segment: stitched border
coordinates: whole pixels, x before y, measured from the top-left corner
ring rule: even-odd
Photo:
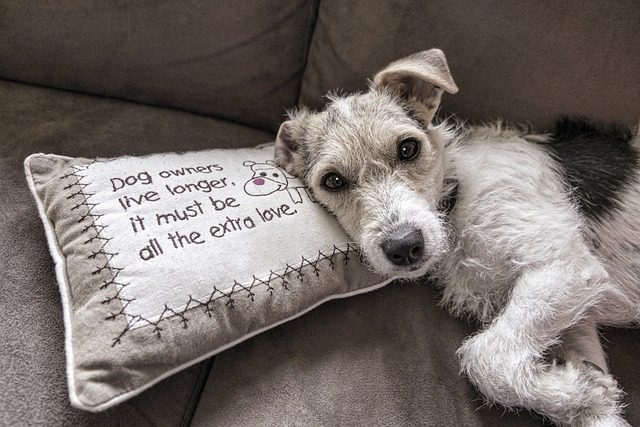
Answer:
[[[172,317],[178,316],[184,329],[188,328],[189,319],[187,312],[193,309],[202,308],[209,318],[212,318],[213,304],[222,299],[229,309],[233,309],[236,299],[244,296],[253,302],[255,297],[254,290],[259,287],[266,287],[268,292],[272,295],[276,285],[288,290],[292,276],[300,282],[304,282],[305,274],[312,274],[319,278],[320,272],[319,263],[326,262],[331,269],[335,270],[335,264],[339,259],[346,265],[355,254],[361,260],[360,252],[355,245],[348,243],[343,249],[335,245],[329,255],[318,250],[318,255],[312,259],[302,256],[299,264],[286,264],[284,270],[278,271],[270,270],[269,275],[266,279],[260,279],[254,275],[251,283],[243,284],[235,280],[229,290],[223,291],[214,285],[211,293],[206,298],[198,299],[190,295],[181,310],[175,310],[166,305],[157,320],[152,321],[140,315],[131,315],[122,311],[106,318],[114,319],[120,316],[124,316],[128,326],[114,339],[113,345],[118,344],[124,335],[138,323],[143,322],[148,326],[154,326],[152,332],[160,338],[163,329],[160,324],[165,320]]]
[[[183,327],[188,328],[189,318],[186,311],[201,308],[212,319],[213,304],[222,299],[229,309],[233,309],[236,299],[243,296],[253,302],[255,298],[254,288],[266,287],[268,292],[272,295],[276,285],[288,291],[292,277],[303,284],[306,273],[319,277],[322,264],[327,264],[330,269],[334,271],[337,262],[342,261],[346,266],[354,255],[362,262],[364,262],[363,254],[354,243],[346,243],[342,247],[335,245],[325,253],[320,249],[316,257],[301,256],[300,263],[286,263],[283,270],[270,270],[267,278],[260,279],[254,275],[252,281],[244,284],[234,280],[232,286],[225,291],[214,285],[210,294],[205,298],[195,298],[190,294],[181,309],[172,309],[166,303],[157,320],[153,321],[142,316],[126,313],[126,308],[136,298],[127,298],[121,295],[123,289],[130,284],[119,281],[119,276],[125,268],[114,265],[114,260],[120,253],[108,251],[106,246],[112,239],[103,234],[109,225],[101,224],[97,222],[103,215],[92,212],[98,204],[89,200],[96,194],[84,191],[88,185],[85,172],[94,164],[101,162],[96,159],[85,165],[72,165],[69,172],[59,178],[74,180],[62,189],[70,192],[67,200],[80,200],[70,210],[75,211],[84,208],[84,212],[79,214],[78,223],[87,222],[86,226],[81,230],[81,234],[92,234],[83,244],[93,244],[98,241],[98,249],[90,251],[86,258],[97,263],[93,275],[105,273],[107,277],[103,279],[100,289],[105,289],[111,286],[115,288],[115,293],[103,299],[102,304],[108,304],[116,300],[120,302],[120,309],[110,313],[104,320],[115,320],[122,317],[127,324],[112,341],[112,347],[121,343],[122,338],[142,321],[145,325],[141,327],[153,326],[152,333],[161,338],[162,328],[161,323],[170,318],[178,316]]]

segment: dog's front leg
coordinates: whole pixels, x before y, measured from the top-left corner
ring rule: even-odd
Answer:
[[[607,286],[607,274],[595,258],[587,255],[570,260],[561,260],[524,272],[517,281],[509,301],[502,312],[487,329],[465,341],[459,352],[462,370],[491,403],[498,403],[511,408],[524,408],[534,410],[557,423],[585,426],[608,425],[629,425],[620,417],[619,390],[612,378],[586,365],[547,363],[543,360],[545,353],[556,344],[563,333],[587,318],[590,310],[594,309]],[[606,382],[598,381],[604,377],[608,378]]]

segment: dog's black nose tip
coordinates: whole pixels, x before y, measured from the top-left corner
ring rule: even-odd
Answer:
[[[422,259],[424,252],[424,240],[421,230],[400,230],[387,238],[382,244],[382,249],[386,256],[394,265],[403,266],[408,266],[413,264]]]

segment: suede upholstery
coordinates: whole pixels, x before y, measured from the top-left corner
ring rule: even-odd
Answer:
[[[458,375],[458,365],[455,352],[465,336],[478,328],[453,318],[437,306],[438,294],[428,283],[413,284],[393,284],[373,293],[325,304],[309,315],[270,331],[217,356],[194,419],[194,427],[206,427],[214,421],[226,426],[260,425],[265,426],[347,425],[380,426],[422,425],[427,426],[535,426],[544,424],[542,419],[525,411],[517,414],[484,405],[481,398],[467,381]],[[640,425],[640,382],[637,355],[640,350],[640,330],[611,330],[604,333],[610,368],[627,394],[626,418],[633,425]]]
[[[437,304],[437,294],[428,284],[392,285],[377,292],[327,304],[301,318],[255,338],[218,356],[201,397],[199,392],[211,363],[200,364],[168,379],[126,403],[101,414],[82,413],[69,407],[65,378],[62,309],[41,223],[25,182],[22,161],[35,151],[87,157],[240,146],[271,140],[285,109],[299,103],[318,107],[326,90],[365,88],[367,78],[390,61],[417,50],[438,46],[446,53],[461,93],[444,98],[444,113],[455,112],[463,119],[478,121],[500,116],[546,128],[557,113],[580,113],[596,118],[635,122],[640,118],[640,36],[640,10],[635,1],[492,2],[368,0],[321,0],[221,2],[78,1],[56,2],[0,0],[0,79],[31,83],[35,86],[0,81],[0,307],[3,314],[0,332],[0,425],[94,426],[121,425],[187,425],[199,400],[193,425],[413,425],[450,426],[541,425],[541,420],[526,413],[502,415],[502,410],[483,407],[479,396],[458,373],[455,349],[476,327],[451,318]],[[612,330],[605,333],[611,368],[626,392],[627,418],[632,425],[640,425],[640,330]],[[255,126],[251,128],[200,115],[34,86],[54,87],[197,112]]]
[[[640,52],[640,40],[637,29],[640,24],[640,8],[635,0],[609,2],[573,0],[559,2],[550,0],[532,2],[442,0],[422,1],[357,0],[353,1],[325,0],[321,3],[303,82],[300,104],[316,107],[322,105],[325,92],[339,88],[348,91],[363,89],[374,73],[391,61],[417,51],[438,47],[445,52],[454,78],[460,90],[455,96],[444,95],[441,116],[456,112],[463,120],[479,121],[501,117],[507,120],[531,123],[539,129],[547,129],[559,114],[580,114],[594,119],[615,120],[635,125],[640,119],[640,56],[630,52]]]
[[[79,0],[43,3],[36,0],[2,0],[0,8],[0,78],[168,106],[221,117],[269,129],[276,129],[285,109],[295,104],[305,60],[307,44],[315,9],[309,0],[263,0],[246,2],[212,1],[89,1]]]
[[[313,314],[268,332],[217,357],[194,419],[194,427],[207,427],[215,420],[226,426],[259,425],[265,426],[344,425],[379,426],[423,425],[462,426],[485,425],[534,426],[541,422],[527,415],[505,414],[485,407],[476,409],[482,404],[470,385],[459,376],[455,352],[462,338],[473,329],[463,322],[451,319],[443,310],[436,307],[437,293],[426,284],[392,284],[387,288],[362,297],[357,296],[348,300],[332,302],[318,308]]]

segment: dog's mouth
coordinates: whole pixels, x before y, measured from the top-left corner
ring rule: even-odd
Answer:
[[[391,277],[399,279],[417,279],[426,275],[433,271],[436,263],[436,256],[430,256],[426,255],[421,259],[409,265],[402,265],[404,266],[395,265],[387,259],[378,255],[366,256],[367,263],[371,269],[377,273],[386,277]]]
[[[397,278],[412,279],[418,278],[426,275],[432,270],[435,263],[428,258],[426,258],[409,266],[404,267],[400,267],[394,266],[392,275]]]

